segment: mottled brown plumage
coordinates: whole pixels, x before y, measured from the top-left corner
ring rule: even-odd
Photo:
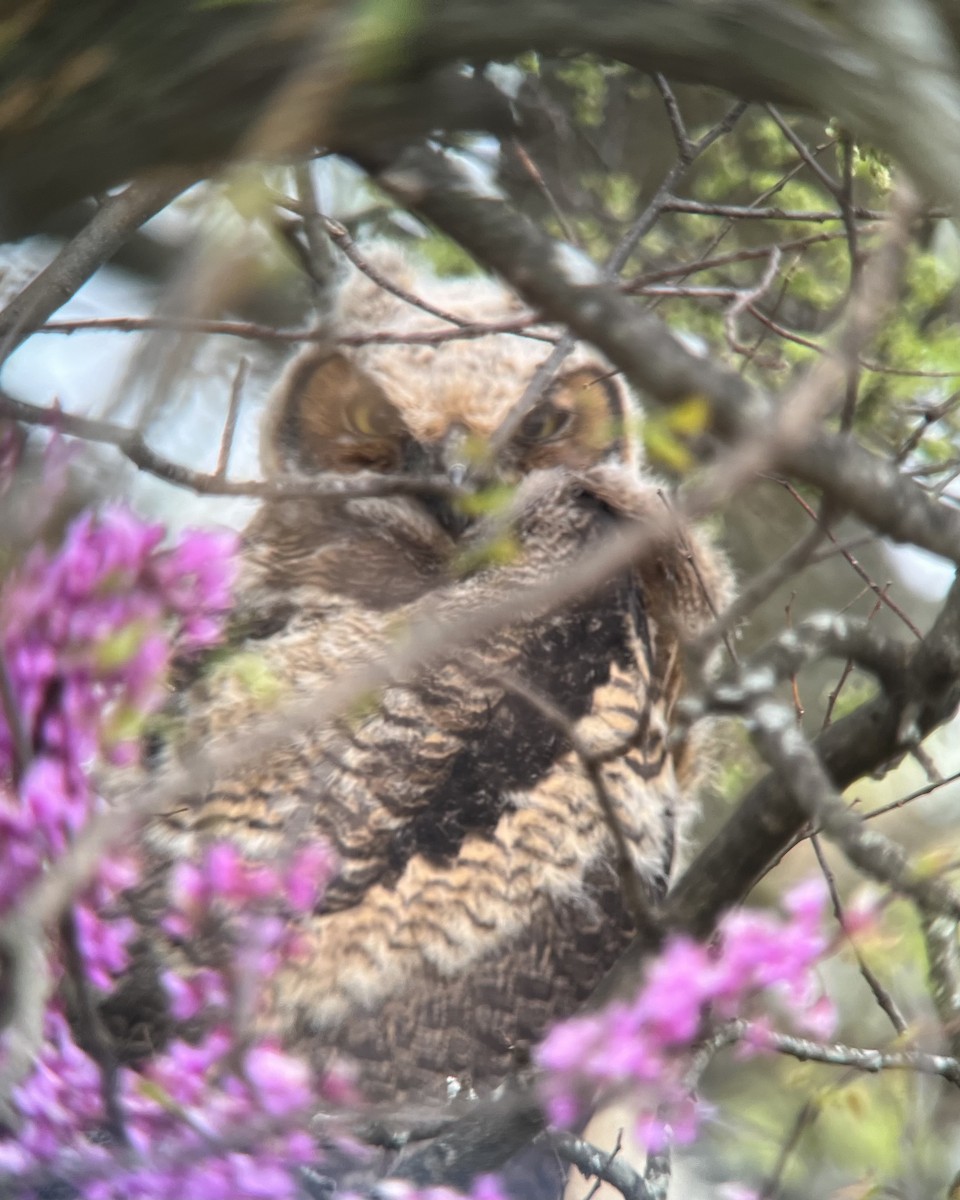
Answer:
[[[668,746],[671,714],[681,686],[679,644],[721,597],[727,579],[715,556],[690,533],[660,539],[636,566],[544,616],[516,619],[370,700],[363,710],[305,731],[256,765],[226,776],[195,803],[155,823],[146,840],[158,863],[196,854],[203,842],[228,837],[254,858],[286,854],[299,838],[320,832],[338,852],[339,868],[320,911],[304,925],[308,953],[270,982],[273,1018],[287,1041],[322,1061],[332,1050],[356,1061],[364,1093],[382,1103],[442,1101],[452,1090],[495,1085],[554,1021],[575,1010],[614,961],[635,927],[596,790],[582,763],[583,752],[601,757],[604,787],[648,898],[660,896],[672,869],[695,770],[687,745]],[[266,674],[266,686],[252,687],[231,657],[182,694],[174,708],[184,727],[168,754],[241,731],[270,705],[320,687],[353,664],[375,657],[409,629],[509,602],[518,588],[562,574],[620,524],[663,518],[664,499],[623,457],[625,399],[602,367],[581,356],[549,389],[501,456],[498,479],[514,486],[508,509],[478,516],[435,499],[393,496],[328,503],[299,499],[266,503],[247,531],[237,626]],[[273,398],[265,425],[264,459],[267,470],[433,472],[455,451],[468,467],[544,356],[542,343],[501,336],[431,348],[376,346],[357,351],[313,350],[295,361]],[[359,282],[348,289],[342,329],[409,330],[440,324]],[[463,295],[470,318],[483,318],[504,301],[499,290],[479,285]],[[438,301],[454,307],[462,293],[450,288]]]

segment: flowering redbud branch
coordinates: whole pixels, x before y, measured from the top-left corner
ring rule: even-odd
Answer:
[[[59,926],[64,968],[74,994],[74,1004],[78,1043],[89,1053],[99,1067],[103,1100],[106,1132],[120,1147],[129,1145],[124,1112],[118,1089],[118,1062],[114,1043],[105,1027],[90,985],[86,964],[80,943],[75,910],[69,907],[61,916]]]
[[[74,993],[77,1013],[85,1045],[99,1066],[107,1132],[120,1145],[128,1144],[123,1112],[117,1089],[117,1063],[112,1044],[99,1015],[92,995],[78,933],[75,909],[68,907],[60,917],[60,934],[65,972]],[[9,1018],[20,1027],[15,1039],[20,1041],[21,1055],[13,1055],[12,1070],[25,1069],[42,1037],[43,994],[50,986],[49,969],[43,955],[41,931],[35,929],[28,933],[24,929],[18,945],[10,944],[5,948],[2,974],[9,994],[17,997],[7,1013],[0,1014],[0,1030]],[[0,711],[5,719],[11,740],[10,779],[15,790],[19,788],[33,757],[33,749],[7,667],[3,646],[0,642]],[[0,1084],[0,1105],[7,1107],[10,1085],[17,1076],[9,1074]],[[44,962],[38,973],[36,969],[38,955]],[[28,1013],[23,1010],[33,1004],[34,1012]]]
[[[228,1131],[213,1136],[200,1124],[203,1136],[191,1145],[178,1144],[158,1147],[150,1154],[149,1169],[159,1172],[166,1170],[183,1170],[195,1165],[201,1165],[215,1154],[245,1153],[252,1146],[262,1145],[274,1137],[299,1130],[303,1123],[303,1113],[297,1112],[283,1115],[252,1115],[234,1123]],[[4,1174],[0,1174],[0,1188],[16,1183],[20,1188],[33,1188],[45,1194],[64,1188],[64,1174],[43,1166],[15,1180]],[[69,1184],[76,1188],[88,1183],[105,1179],[105,1168],[103,1162],[92,1162],[73,1167],[69,1172]],[[181,1118],[187,1121],[190,1115],[180,1112]]]

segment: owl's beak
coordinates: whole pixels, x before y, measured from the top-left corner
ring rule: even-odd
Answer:
[[[429,466],[434,473],[444,475],[458,492],[468,482],[471,464],[468,450],[469,432],[463,425],[453,424],[439,442],[431,444],[428,449]],[[433,517],[453,538],[461,536],[474,519],[456,495],[426,497],[423,502]]]
[[[463,424],[455,423],[448,430],[439,445],[440,469],[457,489],[463,487],[470,473],[471,461],[469,450],[469,432]]]

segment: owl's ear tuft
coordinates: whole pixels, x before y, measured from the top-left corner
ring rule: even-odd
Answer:
[[[261,457],[265,473],[355,469],[370,465],[387,467],[388,449],[407,433],[403,421],[381,386],[345,354],[316,349],[296,358],[279,383],[269,403],[262,434]]]

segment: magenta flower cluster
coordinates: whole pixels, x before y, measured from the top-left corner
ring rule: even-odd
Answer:
[[[299,954],[302,936],[298,920],[310,914],[319,903],[336,863],[327,843],[312,841],[302,844],[281,864],[248,861],[227,841],[208,846],[201,863],[181,862],[173,871],[170,893],[170,909],[163,921],[163,928],[173,941],[194,939],[199,930],[208,935],[215,927],[219,943],[233,947],[228,976],[221,970],[210,967],[195,969],[187,978],[170,970],[164,978],[173,1016],[182,1022],[203,1014],[208,1021],[215,1014],[238,1016],[232,1009],[238,995],[256,995],[263,980],[271,978],[283,963]]]
[[[214,919],[228,927],[243,954],[229,981],[211,971],[205,1005],[215,992],[222,1004],[199,1045],[177,1041],[140,1073],[120,1069],[113,1088],[123,1132],[108,1139],[102,1070],[75,1044],[57,1001],[48,1005],[38,1060],[11,1097],[20,1122],[14,1134],[0,1139],[0,1192],[15,1198],[36,1195],[53,1180],[72,1182],[86,1200],[257,1197],[294,1196],[296,1164],[316,1160],[316,1148],[303,1127],[319,1096],[350,1096],[349,1080],[332,1075],[318,1091],[305,1064],[269,1041],[239,1040],[227,1016],[235,1016],[240,975],[260,980],[296,947],[290,918],[313,910],[333,866],[324,846],[304,845],[278,870],[242,862],[230,847],[214,847],[200,865],[181,868],[170,920],[184,937]],[[38,548],[9,576],[0,592],[0,644],[8,694],[0,719],[0,915],[23,897],[35,879],[58,861],[99,804],[89,773],[100,762],[129,763],[136,755],[143,722],[164,700],[165,674],[173,656],[209,646],[218,639],[230,601],[235,539],[231,534],[191,533],[169,549],[162,546],[163,530],[119,509],[77,520],[56,552]],[[106,859],[92,884],[74,906],[75,926],[89,984],[105,988],[125,965],[131,923],[112,914],[117,897],[136,880],[136,864],[127,856]],[[177,1003],[189,1008],[182,988]]]
[[[205,647],[217,641],[230,602],[235,536],[221,533],[191,532],[172,548],[161,549],[164,529],[118,508],[77,519],[56,553],[38,546],[7,579],[0,594],[0,649],[15,711],[0,711],[0,837],[5,867],[0,884],[0,912],[7,908],[32,878],[62,854],[96,804],[88,783],[89,769],[100,759],[122,764],[136,758],[143,720],[163,702],[165,676],[172,655]]]
[[[0,876],[0,914],[7,910],[40,873],[58,860],[99,803],[89,784],[89,770],[101,760],[124,764],[136,757],[143,720],[163,702],[165,673],[173,654],[202,648],[217,640],[230,602],[236,539],[233,534],[192,532],[170,549],[162,548],[163,526],[145,523],[124,509],[112,508],[98,516],[86,513],[71,526],[59,550],[36,547],[5,581],[0,594],[0,649],[9,698],[0,709],[0,850],[5,868]],[[113,898],[136,877],[133,859],[119,856],[103,866],[90,890],[78,899],[75,912],[78,938],[92,983],[103,987],[124,965],[130,922],[101,920]]]
[[[215,920],[222,935],[237,948],[228,976],[211,968],[188,980],[167,976],[175,1015],[185,1020],[201,1012],[208,1029],[198,1045],[177,1040],[139,1072],[121,1069],[115,1086],[126,1145],[112,1145],[95,1136],[105,1123],[99,1068],[71,1041],[68,1026],[57,1008],[47,1012],[47,1035],[38,1069],[16,1089],[14,1101],[24,1123],[15,1140],[0,1141],[0,1192],[19,1198],[37,1194],[24,1180],[73,1182],[86,1200],[178,1200],[186,1195],[212,1200],[283,1200],[297,1195],[297,1168],[318,1162],[318,1150],[305,1128],[319,1101],[336,1104],[356,1101],[348,1077],[332,1072],[317,1082],[304,1061],[284,1053],[271,1039],[238,1039],[237,1030],[243,1028],[242,997],[256,996],[257,984],[276,969],[280,956],[297,951],[290,918],[310,912],[319,900],[334,863],[325,845],[312,843],[302,846],[281,869],[244,861],[233,846],[213,845],[199,864],[184,864],[176,873],[166,927],[171,936],[195,937]]]
[[[0,1192],[14,1200],[38,1197],[53,1183],[74,1185],[85,1200],[181,1200],[186,1196],[213,1200],[284,1199],[296,1196],[295,1168],[318,1158],[313,1140],[303,1129],[317,1099],[307,1065],[265,1042],[239,1050],[233,1034],[222,1028],[210,1032],[199,1045],[176,1042],[141,1073],[122,1068],[116,1082],[117,1102],[122,1113],[125,1145],[113,1145],[101,1135],[105,1124],[99,1068],[73,1042],[62,1014],[52,1008],[46,1015],[46,1037],[36,1070],[15,1090],[14,1101],[22,1123],[17,1135],[0,1141]]]
[[[631,1003],[617,1003],[594,1015],[576,1018],[554,1027],[537,1051],[537,1061],[546,1073],[545,1096],[551,1120],[559,1126],[571,1126],[601,1091],[627,1092],[641,1101],[638,1134],[650,1148],[659,1148],[667,1137],[686,1143],[695,1137],[700,1113],[683,1080],[691,1048],[717,1024],[745,1015],[762,994],[774,994],[803,1032],[828,1037],[834,1023],[833,1009],[819,988],[815,968],[828,946],[822,929],[826,892],[819,880],[794,890],[785,899],[786,917],[750,910],[736,911],[724,917],[713,945],[703,945],[683,937],[673,938],[651,966],[643,988]],[[753,1048],[763,1050],[763,1038],[759,1035]]]

